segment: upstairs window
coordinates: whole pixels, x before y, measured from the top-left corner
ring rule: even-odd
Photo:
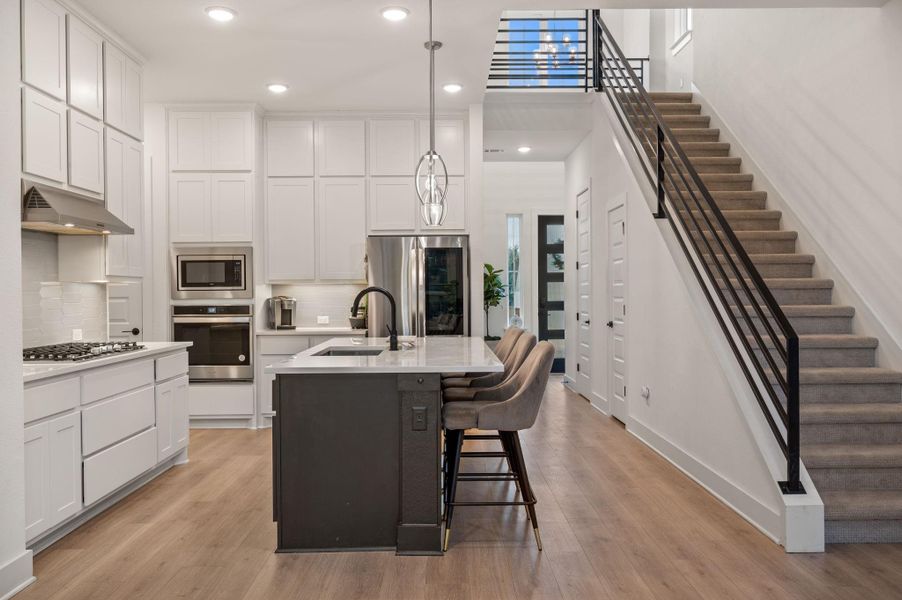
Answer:
[[[693,27],[692,22],[692,9],[673,9],[673,42],[671,46],[672,53],[675,55],[687,45],[691,39],[692,31]]]

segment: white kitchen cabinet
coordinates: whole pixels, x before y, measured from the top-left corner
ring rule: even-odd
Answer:
[[[212,207],[211,178],[209,174],[199,173],[175,173],[170,176],[170,242],[206,242],[211,241],[211,213]]]
[[[104,41],[104,119],[107,124],[139,140],[143,138],[143,73],[139,64],[114,45]]]
[[[246,173],[211,174],[211,207],[210,220],[211,240],[215,242],[251,242],[253,235],[253,185],[254,180],[253,175]]]
[[[133,235],[117,235],[107,236],[107,274],[116,276],[139,277],[143,275],[143,144],[111,128],[106,128],[105,153],[105,199],[107,208],[136,231]]]
[[[277,178],[268,180],[265,207],[266,230],[264,238],[266,246],[265,256],[267,282],[288,282],[310,280],[316,277],[316,231],[314,182],[312,178]]]
[[[210,114],[205,112],[173,111],[169,113],[169,161],[170,169],[174,171],[201,171],[210,169],[211,161],[210,132]]]
[[[244,112],[215,112],[210,114],[210,140],[211,170],[218,171],[249,171],[254,169],[254,134],[253,113],[246,111]]]
[[[65,104],[30,88],[24,87],[23,92],[22,138],[23,168],[24,172],[62,183],[67,182],[67,110]]]
[[[271,177],[301,177],[314,175],[314,122],[309,120],[271,120],[266,122],[266,138],[265,142],[266,152],[267,175]]]
[[[22,78],[24,82],[59,99],[66,99],[66,13],[64,8],[53,0],[23,0],[22,5]]]
[[[85,507],[93,504],[154,467],[156,463],[157,451],[156,428],[154,427],[136,435],[97,453],[83,461],[83,496]]]
[[[318,278],[322,280],[344,280],[363,281],[366,276],[364,266],[366,231],[366,197],[364,180],[355,178],[323,178],[319,183],[317,203],[318,225],[318,239],[317,258]]]
[[[68,93],[68,104],[99,120],[103,118],[103,38],[93,29],[77,17],[70,14],[67,19]]]
[[[368,141],[370,174],[376,176],[413,176],[418,158],[417,152],[416,123],[413,119],[374,119],[369,122],[369,137]]]
[[[26,539],[31,540],[79,512],[82,506],[81,439],[80,414],[76,412],[25,427],[25,487],[26,509]]]
[[[161,462],[188,446],[188,417],[189,405],[188,379],[186,375],[156,385],[155,400],[156,404],[157,448],[157,461]]]
[[[317,173],[321,176],[365,176],[366,169],[365,120],[324,120],[317,123],[316,141],[317,155]]]
[[[436,227],[429,227],[425,225],[419,211],[417,214],[417,221],[420,231],[426,233],[438,231],[449,230],[457,231],[467,229],[467,222],[466,179],[462,177],[449,177],[448,189],[445,200],[447,204],[447,211],[445,220],[442,226]]]
[[[69,109],[68,114],[68,184],[72,186],[100,194],[104,192],[104,152],[103,148],[104,134],[102,123],[75,110]]]
[[[436,120],[435,133],[435,148],[445,162],[449,175],[465,175],[466,162],[465,129],[463,120],[451,119],[447,120]],[[429,120],[419,120],[419,158],[429,150]]]
[[[374,177],[370,179],[370,190],[368,200],[368,213],[369,229],[374,232],[389,231],[413,231],[416,227],[416,211],[419,206],[413,176],[405,177]]]

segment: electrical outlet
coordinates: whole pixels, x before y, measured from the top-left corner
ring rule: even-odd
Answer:
[[[330,321],[329,316],[325,315],[319,315],[321,316],[317,316],[317,324],[320,325],[328,325]]]
[[[417,406],[412,407],[412,431],[423,431],[427,430],[427,407]]]
[[[83,330],[79,328],[74,328],[76,329],[72,329],[72,341],[82,341],[83,337]]]

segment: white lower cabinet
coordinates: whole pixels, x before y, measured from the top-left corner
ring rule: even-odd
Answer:
[[[26,508],[26,539],[31,540],[79,512],[82,506],[81,443],[80,413],[76,412],[25,427],[25,486]]]
[[[154,427],[84,459],[84,505],[88,506],[103,498],[155,466],[157,459],[157,451],[156,428]]]
[[[157,434],[157,461],[163,461],[188,446],[188,417],[189,407],[188,376],[182,376],[175,379],[157,384],[155,394]]]

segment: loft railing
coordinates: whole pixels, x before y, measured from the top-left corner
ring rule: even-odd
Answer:
[[[590,24],[592,18],[591,11],[559,11],[552,14],[557,16],[535,16],[530,13],[519,16],[509,12],[501,19],[488,77],[487,90],[509,90],[524,89],[593,91],[595,87],[593,59],[594,55]],[[629,58],[629,63],[643,83],[648,58]]]
[[[655,217],[668,220],[691,267],[787,461],[786,480],[778,482],[783,494],[805,493],[800,480],[799,338],[710,192],[647,92],[642,82],[595,9],[592,15],[592,39],[595,53],[593,79],[597,91],[605,93],[638,156],[646,176],[656,193]]]

